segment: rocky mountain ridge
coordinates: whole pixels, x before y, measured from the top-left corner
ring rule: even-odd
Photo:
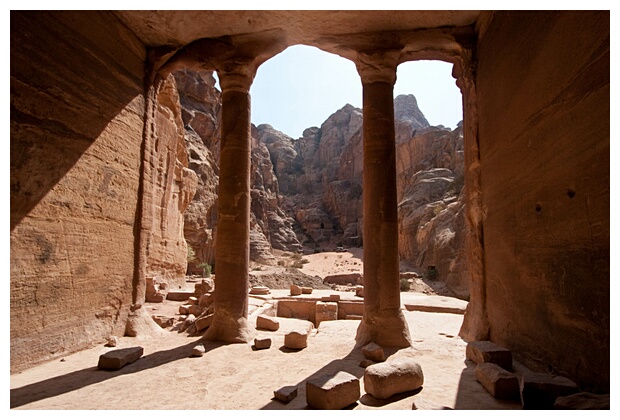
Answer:
[[[348,104],[332,114],[321,126],[307,128],[300,139],[294,139],[266,124],[252,125],[251,226],[251,260],[265,264],[275,263],[274,250],[310,253],[325,250],[331,250],[336,246],[362,246],[362,181],[363,165],[362,142],[362,110]],[[444,282],[454,294],[460,297],[467,297],[467,275],[462,259],[464,243],[463,154],[462,130],[460,126],[454,130],[431,126],[419,109],[414,95],[401,95],[395,98],[395,116],[399,213],[399,252],[403,265]],[[187,70],[175,74],[185,128],[190,168],[198,175],[197,193],[185,213],[185,240],[195,251],[199,261],[213,264],[217,203],[220,94],[210,73],[199,74]]]

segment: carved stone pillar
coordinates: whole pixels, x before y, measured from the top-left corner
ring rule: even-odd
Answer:
[[[383,51],[378,53],[369,54],[359,53],[356,65],[362,81],[363,90],[363,183],[364,292],[365,313],[357,332],[356,342],[361,345],[372,341],[383,346],[398,347],[409,347],[411,343],[408,327],[400,306],[397,201],[393,89],[396,78],[396,67],[398,63],[399,51]]]
[[[236,63],[218,71],[222,93],[222,115],[220,157],[217,236],[215,248],[215,303],[214,318],[204,337],[208,340],[228,342],[248,342],[255,336],[255,330],[247,321],[248,316],[249,264],[251,140],[250,131],[250,99],[249,90],[255,73],[251,67]]]

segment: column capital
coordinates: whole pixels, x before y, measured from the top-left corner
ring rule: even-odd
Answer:
[[[391,49],[387,50],[358,51],[355,62],[357,70],[362,80],[363,84],[378,82],[385,82],[394,85],[396,81],[396,67],[398,66],[401,53],[401,50]]]
[[[258,65],[254,59],[243,57],[236,57],[222,61],[216,65],[216,69],[222,91],[222,92],[233,91],[248,93],[256,73]]]

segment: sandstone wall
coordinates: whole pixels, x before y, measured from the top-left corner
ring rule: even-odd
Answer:
[[[477,85],[482,194],[485,213],[484,234],[486,293],[490,338],[497,343],[507,347],[531,367],[567,375],[587,389],[609,392],[610,330],[609,300],[610,272],[610,179],[609,12],[497,12],[479,43]]]
[[[135,247],[134,227],[137,204],[144,108],[143,85],[145,49],[109,12],[11,12],[11,96],[10,183],[11,187],[10,282],[11,371],[14,371],[103,342],[108,335],[123,335],[131,298]]]

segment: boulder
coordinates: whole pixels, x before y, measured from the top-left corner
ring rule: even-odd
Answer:
[[[380,346],[376,344],[371,342],[363,347],[362,350],[363,355],[365,358],[375,362],[383,362],[386,360],[385,357],[384,349]]]
[[[296,285],[291,285],[290,288],[290,295],[293,296],[301,295],[302,293],[302,288]]]
[[[173,326],[176,318],[172,317],[163,315],[152,315],[152,319],[162,328],[168,328]]]
[[[515,375],[505,370],[498,365],[491,363],[481,363],[476,366],[475,373],[476,378],[493,397],[499,399],[516,400],[520,399],[519,381]]]
[[[364,388],[367,393],[378,399],[386,399],[396,394],[404,392],[416,390],[422,386],[424,382],[424,378],[421,366],[417,362],[410,358],[397,358],[380,363],[377,363],[367,367],[364,374]]]
[[[338,320],[338,303],[332,302],[316,302],[315,309],[315,323],[317,328],[321,322],[325,321]]]
[[[571,395],[557,398],[554,404],[554,409],[565,410],[610,410],[610,394],[600,395],[587,392],[582,392]]]
[[[276,331],[278,330],[280,325],[278,320],[268,316],[264,315],[259,315],[257,318],[256,324],[256,328],[264,330],[272,331]]]
[[[336,410],[344,408],[356,402],[361,396],[359,379],[348,372],[340,371],[334,374],[330,374],[311,378],[306,381],[306,401],[309,406],[316,409],[332,410]]]
[[[523,409],[532,409],[537,410],[554,408],[554,404],[557,398],[571,395],[579,392],[578,386],[572,381],[567,378],[543,373],[526,373],[522,375],[520,387],[521,395],[521,400]]]
[[[200,344],[193,347],[191,356],[194,357],[202,357],[205,353],[206,352],[205,348],[203,344]]]
[[[472,341],[467,344],[466,351],[466,358],[477,364],[482,363],[493,363],[498,365],[504,369],[510,371],[512,370],[512,354],[509,350],[499,346],[490,341]]]
[[[284,347],[291,349],[302,349],[307,347],[308,331],[304,329],[298,328],[285,334],[284,341]]]
[[[286,386],[274,391],[274,397],[278,400],[287,403],[291,401],[297,397],[298,391],[298,386]]]
[[[143,354],[143,348],[138,346],[128,348],[113,350],[99,356],[98,369],[109,370],[118,370],[126,365],[134,362],[140,358]]]
[[[255,338],[254,341],[254,345],[256,349],[267,349],[271,347],[272,342],[271,338]]]

